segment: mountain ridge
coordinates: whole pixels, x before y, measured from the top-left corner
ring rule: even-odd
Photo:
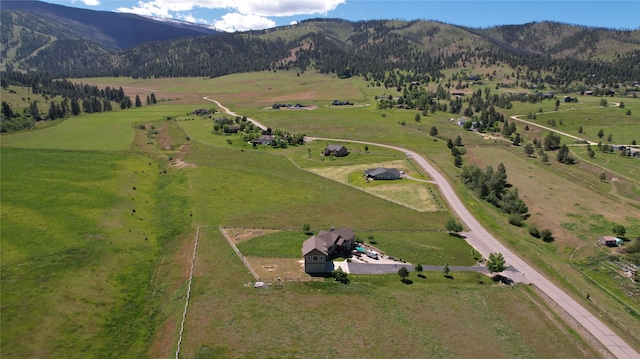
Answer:
[[[477,29],[430,20],[374,20],[353,22],[341,19],[308,19],[295,24],[267,29],[233,33],[222,33],[189,23],[154,19],[131,14],[121,14],[79,9],[31,1],[6,8],[7,1],[2,1],[2,65],[5,70],[46,71],[61,77],[106,76],[134,76],[145,77],[168,76],[219,76],[231,73],[296,67],[347,76],[377,73],[376,78],[381,78],[381,72],[399,69],[424,72],[435,78],[441,69],[483,63],[509,62],[513,65],[532,63],[537,68],[558,68],[558,62],[575,67],[596,73],[617,73],[616,80],[622,79],[621,71],[634,76],[640,69],[632,64],[640,52],[640,30],[614,30],[572,25],[555,22],[533,22],[521,25],[506,25]],[[159,40],[145,35],[158,25],[170,30],[172,38]],[[566,81],[574,81],[585,74],[577,72]],[[181,36],[185,26],[191,35]],[[615,69],[622,63],[626,68]]]

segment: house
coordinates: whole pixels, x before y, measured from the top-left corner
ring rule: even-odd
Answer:
[[[316,236],[313,236],[303,242],[302,250],[302,254],[304,258],[304,271],[307,273],[322,273],[326,271],[326,263],[328,260],[328,252],[326,244],[323,239]]]
[[[603,236],[598,238],[598,242],[607,246],[612,247],[618,246],[622,244],[622,239],[616,237],[610,236]]]
[[[325,156],[329,156],[342,157],[347,156],[349,152],[345,146],[337,144],[331,144],[326,147],[323,152],[324,157]]]
[[[464,127],[467,122],[467,119],[465,118],[459,118],[457,121],[457,125],[461,127]]]
[[[594,91],[584,91],[584,95],[586,96],[590,96],[594,95]]]
[[[334,101],[330,104],[333,106],[353,105],[354,104],[348,101],[346,101],[332,100]]]
[[[368,169],[364,171],[364,175],[367,179],[382,180],[393,180],[401,178],[401,172],[394,168],[386,168],[380,167],[373,169]]]
[[[327,263],[331,259],[341,255],[348,256],[351,251],[355,246],[355,234],[353,230],[349,228],[341,228],[339,229],[330,229],[330,231],[321,230],[318,234],[311,237],[304,241],[302,247],[302,253],[304,260],[305,273],[323,273],[327,271]]]
[[[563,102],[568,103],[572,102],[574,100],[569,96],[564,96],[563,98]]]
[[[275,138],[275,136],[273,135],[261,135],[261,136],[253,141],[256,144],[266,145],[270,145]]]
[[[203,116],[211,114],[211,111],[207,109],[201,108],[200,109],[196,109],[193,113],[194,115]]]

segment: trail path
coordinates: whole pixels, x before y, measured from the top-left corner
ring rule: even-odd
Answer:
[[[486,258],[492,253],[497,252],[502,253],[508,266],[513,266],[517,271],[508,275],[511,280],[535,285],[570,315],[610,351],[616,358],[640,359],[640,354],[632,348],[602,322],[572,298],[507,248],[488,232],[473,216],[462,203],[451,186],[442,174],[421,155],[413,151],[397,146],[376,143],[372,142],[318,137],[306,137],[305,141],[321,140],[326,141],[346,141],[354,143],[384,147],[402,152],[415,161],[432,179],[434,183],[440,187],[440,191],[449,203],[452,209],[470,230],[461,234],[466,238],[467,242]],[[229,115],[239,116],[215,100],[205,97],[204,99],[215,103]],[[251,119],[247,119],[264,130],[265,126]],[[519,120],[515,116],[511,118]],[[566,134],[571,137],[576,137]]]

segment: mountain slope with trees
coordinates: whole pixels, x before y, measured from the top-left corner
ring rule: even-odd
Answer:
[[[2,59],[6,70],[45,72],[58,77],[127,76],[147,78],[185,76],[214,77],[234,73],[295,68],[336,74],[342,78],[358,75],[394,87],[413,81],[425,83],[442,78],[441,70],[453,68],[469,69],[481,65],[503,64],[523,69],[518,78],[532,85],[545,84],[561,87],[575,82],[612,86],[616,84],[637,81],[640,76],[640,30],[628,31],[593,28],[550,22],[509,25],[483,29],[474,29],[432,21],[377,20],[357,22],[335,19],[315,19],[303,21],[298,24],[258,31],[202,36],[202,32],[192,29],[189,36],[173,28],[174,39],[160,41],[147,35],[152,26],[168,25],[132,15],[108,13],[70,8],[28,0],[18,9],[2,6]],[[93,19],[91,24],[79,22],[81,16]],[[90,28],[96,30],[92,36],[83,35]],[[159,35],[165,30],[153,27]],[[403,74],[390,74],[400,69]],[[71,30],[67,23],[74,23]]]
[[[132,14],[89,10],[63,6],[37,1],[1,1],[1,58],[5,69],[8,63],[9,68],[41,70],[48,59],[60,52],[59,57],[63,57],[75,66],[83,65],[87,66],[91,59],[114,50],[133,47],[152,41],[162,41],[220,33],[213,29],[190,23],[173,21],[160,21]],[[31,57],[36,59],[31,68],[22,63]],[[41,50],[49,50],[41,54]]]

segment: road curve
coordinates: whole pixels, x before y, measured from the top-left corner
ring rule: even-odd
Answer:
[[[414,151],[395,146],[362,141],[345,140],[315,137],[307,137],[306,140],[341,141],[384,147],[397,150],[404,153],[415,161],[433,180],[440,188],[441,192],[449,203],[452,209],[470,230],[461,234],[466,237],[467,242],[486,258],[493,252],[498,252],[502,253],[507,264],[515,267],[518,271],[510,277],[514,281],[534,284],[568,313],[608,349],[613,354],[618,358],[624,358],[635,359],[640,358],[639,354],[603,323],[572,298],[504,246],[487,231],[482,226],[465,207],[443,175],[423,157]]]
[[[453,210],[470,230],[461,234],[466,237],[467,242],[486,258],[492,253],[499,252],[503,254],[506,263],[516,268],[517,272],[510,277],[514,281],[534,284],[569,314],[599,341],[616,357],[622,359],[640,359],[640,355],[602,322],[589,312],[585,308],[508,249],[503,245],[482,226],[465,207],[454,191],[452,187],[442,174],[421,155],[413,151],[401,147],[364,141],[325,138],[319,137],[306,137],[305,141],[321,140],[328,141],[349,142],[390,148],[404,153],[415,161],[433,180],[440,188],[441,192]],[[204,96],[205,100],[215,103],[228,114],[234,116],[239,116],[222,105],[217,101]],[[267,127],[252,119],[247,119],[265,131]]]

